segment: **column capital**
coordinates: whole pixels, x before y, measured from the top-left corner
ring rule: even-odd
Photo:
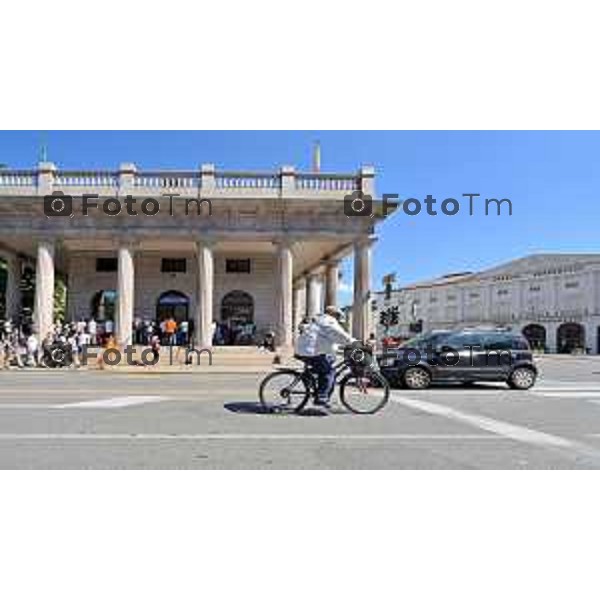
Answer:
[[[134,252],[138,250],[141,244],[141,240],[135,238],[119,236],[116,236],[112,238],[114,244],[117,246],[117,250],[124,248]]]
[[[36,237],[36,240],[37,244],[56,245],[58,241],[58,237],[50,234],[43,234],[40,236]]]
[[[378,236],[373,234],[368,235],[359,237],[354,240],[354,245],[358,247],[371,246],[378,241]]]
[[[293,288],[296,289],[301,289],[307,286],[307,278],[302,275],[298,277],[293,281]]]
[[[339,267],[341,260],[339,259],[330,258],[326,258],[321,261],[322,265],[326,267]]]
[[[277,237],[272,240],[272,243],[275,247],[280,248],[282,247],[291,249],[297,240],[292,236],[280,236],[282,237]]]
[[[119,173],[129,173],[133,174],[137,172],[137,167],[134,163],[128,162],[124,162],[126,163],[120,163],[119,168]]]
[[[38,172],[43,173],[56,172],[57,168],[55,164],[51,162],[47,162],[43,161],[45,162],[39,162],[37,168]]]
[[[322,273],[318,271],[309,271],[311,272],[307,272],[303,275],[307,281],[319,279],[322,277]]]
[[[218,242],[218,239],[212,236],[203,236],[195,239],[195,244],[197,249],[201,249],[206,248],[212,250],[214,249]]]

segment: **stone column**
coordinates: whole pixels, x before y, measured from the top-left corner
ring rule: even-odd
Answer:
[[[53,324],[54,306],[54,280],[55,276],[54,265],[54,242],[50,240],[43,240],[38,243],[37,253],[34,318],[38,339],[41,343],[51,329]]]
[[[20,312],[21,290],[20,292],[21,272],[21,263],[19,258],[14,255],[6,256],[7,264],[7,277],[8,275],[6,291],[6,318],[12,319],[14,322],[18,317]]]
[[[281,347],[288,348],[293,345],[292,298],[293,259],[290,242],[279,242],[277,245],[277,264],[276,297],[276,344]]]
[[[320,306],[320,275],[318,274],[312,273],[307,276],[306,293],[306,315],[309,317],[314,317],[321,313]]]
[[[205,240],[201,240],[197,242],[197,283],[196,306],[195,332],[194,333],[196,346],[203,348],[211,348],[213,333],[212,329],[213,317],[214,262],[213,253],[213,243]]]
[[[546,346],[549,353],[556,353],[558,349],[557,346],[557,330],[560,323],[551,321],[542,324],[546,329]]]
[[[589,350],[591,354],[598,354],[597,341],[597,327],[596,327],[593,319],[589,318],[583,321],[585,329],[585,346]]]
[[[371,245],[372,241],[369,237],[356,242],[354,248],[354,292],[353,315],[352,333],[355,338],[362,340],[367,340],[369,335],[370,317],[370,302],[369,298],[371,273]]]
[[[325,281],[325,298],[324,302],[325,306],[337,306],[339,271],[339,266],[337,262],[331,261],[326,264]]]
[[[293,326],[294,336],[296,336],[298,332],[298,327],[306,312],[305,300],[306,298],[306,278],[301,278],[296,283],[293,292]]]
[[[125,244],[119,247],[118,254],[118,280],[116,328],[116,336],[119,347],[124,347],[132,344],[132,326],[134,315],[134,294],[135,280],[134,257],[134,247],[129,244]]]

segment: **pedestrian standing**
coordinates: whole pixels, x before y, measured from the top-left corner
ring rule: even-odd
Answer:
[[[87,323],[86,330],[90,337],[90,345],[98,345],[97,334],[97,323],[92,316]]]

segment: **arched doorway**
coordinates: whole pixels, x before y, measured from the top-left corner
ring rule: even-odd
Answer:
[[[246,292],[239,290],[235,290],[226,294],[223,298],[221,302],[220,324],[217,332],[217,343],[222,343],[232,345],[248,345],[253,343],[255,331],[254,320],[254,302],[252,296]]]
[[[172,317],[178,323],[189,320],[189,298],[181,292],[174,290],[169,290],[159,296],[156,307],[156,318],[159,323],[167,318]]]
[[[546,345],[546,331],[545,327],[539,324],[529,324],[523,328],[522,333],[527,339],[532,349],[537,350],[544,350]]]
[[[251,295],[241,290],[235,290],[226,294],[223,298],[221,304],[221,320],[230,324],[237,323],[244,323],[253,322],[254,318],[254,302]]]
[[[584,326],[578,323],[563,323],[558,327],[557,334],[557,351],[560,353],[570,353],[577,350],[585,350],[585,330]]]
[[[116,310],[117,292],[114,290],[100,290],[92,297],[91,306],[91,316],[97,321],[103,322],[109,320],[115,322]]]

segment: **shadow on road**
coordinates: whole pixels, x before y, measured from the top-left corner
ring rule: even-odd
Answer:
[[[238,414],[270,415],[281,416],[316,416],[320,417],[327,416],[328,413],[314,407],[308,407],[300,412],[281,410],[270,410],[266,408],[259,402],[232,402],[224,404],[224,408],[229,411]]]

